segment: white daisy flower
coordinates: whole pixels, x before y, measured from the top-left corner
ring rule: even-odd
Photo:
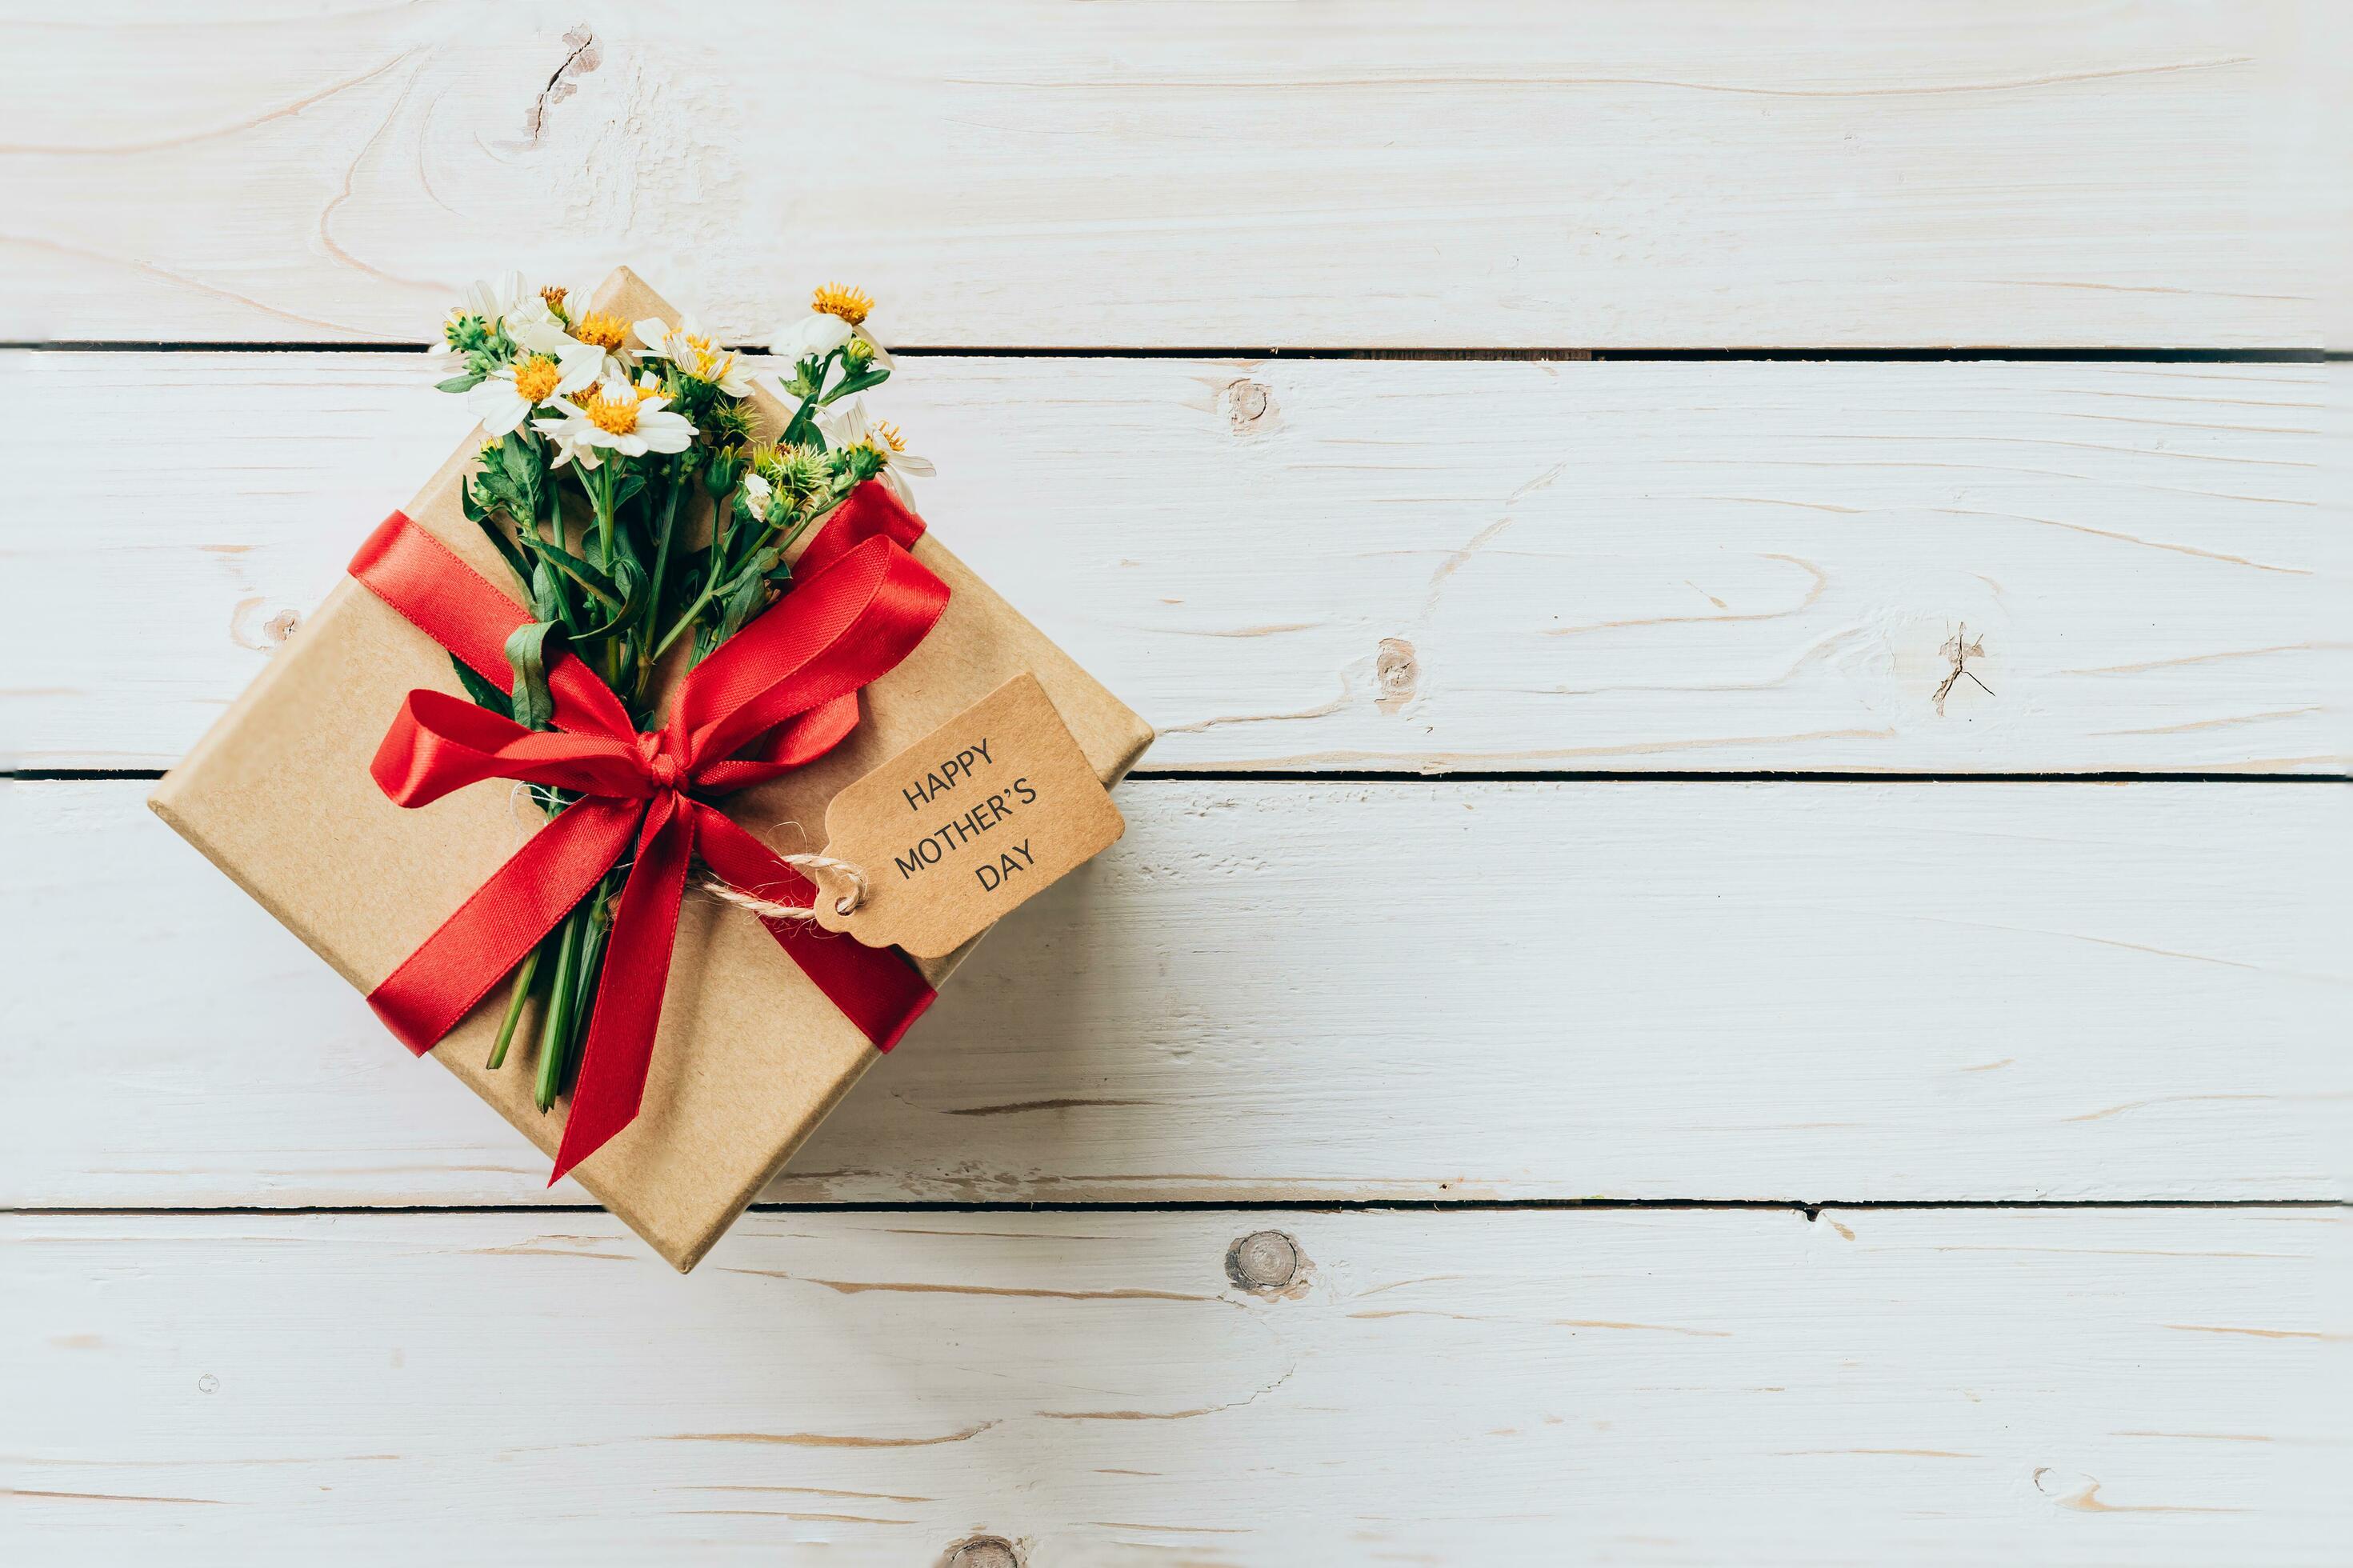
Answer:
[[[554,336],[558,346],[551,351],[531,343],[518,358],[497,368],[466,394],[468,405],[490,434],[501,437],[521,426],[534,411],[556,398],[596,384],[604,366],[605,355],[601,349],[567,338],[558,331]]]
[[[811,314],[778,331],[769,343],[770,352],[794,365],[806,357],[822,358],[856,337],[871,350],[872,361],[886,370],[893,367],[888,351],[864,324],[874,305],[872,300],[860,289],[830,282],[814,291]]]
[[[754,386],[748,372],[744,369],[739,354],[718,348],[710,336],[700,332],[692,317],[687,316],[675,328],[655,317],[635,322],[630,330],[644,346],[643,357],[669,359],[685,375],[717,385],[728,397],[745,397]]]
[[[566,354],[578,344],[596,348],[602,360],[596,379],[628,376],[636,367],[636,354],[626,346],[629,326],[616,315],[575,309],[557,314],[569,291],[551,286],[533,294],[521,288],[520,274],[512,274],[499,286],[478,283],[469,290],[468,301],[451,313],[451,321],[482,308],[497,309],[501,314],[484,319],[492,331],[502,329],[518,348],[556,358],[569,366],[574,363]]]
[[[905,481],[907,477],[934,478],[936,468],[928,460],[908,452],[900,431],[887,422],[870,422],[860,399],[852,398],[849,403],[818,410],[816,416],[829,447],[839,451],[864,445],[883,460],[880,476],[900,500],[912,505],[912,494]]]
[[[668,454],[684,450],[696,434],[694,426],[682,416],[670,410],[658,384],[649,376],[634,384],[620,377],[609,377],[575,398],[557,397],[553,404],[562,416],[536,421],[536,428],[557,445],[556,467],[576,458],[584,469],[597,467],[607,453],[636,458],[652,452]]]
[[[461,308],[494,325],[520,309],[526,300],[539,298],[527,286],[521,271],[511,271],[496,281],[478,280],[468,287],[461,297]]]

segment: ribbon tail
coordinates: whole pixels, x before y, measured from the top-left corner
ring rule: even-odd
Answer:
[[[873,948],[804,921],[758,918],[807,978],[881,1051],[889,1052],[935,998],[935,993],[912,963],[894,948]],[[815,885],[754,836],[716,809],[697,804],[697,849],[705,862],[728,884],[777,902],[806,902],[819,895]]]
[[[639,833],[635,859],[619,900],[566,1121],[550,1186],[629,1124],[638,1112],[651,1062],[671,961],[689,860],[695,847],[696,817],[681,796],[668,794],[656,799]]]
[[[413,1053],[430,1050],[581,900],[626,848],[640,812],[639,803],[590,799],[575,803],[526,843],[367,996],[368,1005]]]

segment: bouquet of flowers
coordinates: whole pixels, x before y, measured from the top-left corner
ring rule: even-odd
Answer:
[[[862,290],[830,283],[814,291],[811,313],[776,336],[776,379],[795,410],[776,442],[754,444],[753,369],[686,321],[674,328],[658,318],[632,322],[573,305],[565,289],[527,289],[519,273],[475,286],[447,319],[436,356],[438,390],[464,395],[490,437],[462,497],[465,514],[484,531],[512,573],[531,617],[505,644],[513,679],[505,690],[453,657],[459,678],[475,702],[536,731],[551,728],[550,666],[567,649],[603,679],[643,730],[669,675],[700,661],[791,588],[791,547],[860,484],[878,478],[904,500],[906,477],[932,474],[892,425],[869,419],[860,395],[889,379],[892,359],[866,325],[873,302]],[[540,1039],[533,1098],[543,1114],[569,1087],[587,1029],[616,900],[628,875],[626,859],[517,968],[486,1068],[497,1070],[534,1002]],[[566,790],[518,784],[551,818],[572,802]]]

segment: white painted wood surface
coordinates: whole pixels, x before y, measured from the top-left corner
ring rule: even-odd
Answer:
[[[942,471],[921,502],[954,547],[1163,731],[1151,767],[2342,772],[2353,766],[2353,521],[2332,479],[2353,468],[2344,367],[2287,364],[1261,362],[917,359],[880,395]],[[18,482],[0,501],[12,595],[0,745],[21,766],[159,767],[175,760],[335,580],[355,542],[465,435],[460,402],[423,389],[415,355],[16,354],[0,376],[20,412],[0,424],[0,460]],[[84,585],[96,581],[140,612],[95,636]],[[143,429],[134,450],[89,440],[135,408]]]
[[[679,1279],[606,1215],[30,1216],[1,1222],[0,1378],[9,1389],[0,1540],[24,1563],[420,1562],[925,1563],[977,1531],[1019,1542],[1032,1564],[1401,1563],[2337,1563],[2353,1515],[2342,1480],[2348,1343],[2340,1215],[2253,1211],[1680,1213],[751,1215],[693,1278]],[[1226,1276],[1229,1245],[1266,1226],[1294,1238],[1304,1276],[1282,1291],[1245,1292]]]
[[[0,340],[124,345],[0,363],[0,769],[155,769],[176,758],[463,429],[393,353],[149,352],[421,338],[457,284],[510,264],[586,281],[626,259],[735,341],[754,339],[819,276],[865,282],[897,343],[1114,354],[912,354],[884,400],[943,469],[923,504],[959,551],[1166,731],[1113,854],[1014,918],[768,1196],[688,1279],[557,1188],[479,1105],[391,1046],[352,994],[140,810],[138,780],[0,784],[0,1562],[37,1563],[502,1561],[934,1563],[977,1531],[1006,1536],[1025,1568],[1123,1563],[2338,1563],[2348,1526],[2348,802],[2336,783],[1729,783],[1709,772],[2346,773],[2353,596],[2347,371],[2333,363],[1240,359],[1265,348],[2270,347],[2347,342],[2353,14],[2323,4],[1656,3],[1062,5],[274,5],[4,6]],[[1305,1278],[1260,1295],[1228,1281],[1227,1247],[1267,1226],[1296,1236]],[[1153,1207],[1168,1202],[1519,1205],[1385,1213]],[[1525,772],[1691,772],[1676,784],[1412,778]],[[1391,772],[1386,782],[1184,779],[1185,769]],[[1845,1200],[1945,1206],[1794,1211],[1658,1203]]]
[[[1799,7],[1704,0],[1361,5],[1220,5],[781,7],[748,0],[689,7],[582,0],[504,6],[214,4],[193,15],[111,3],[11,6],[12,91],[0,96],[0,175],[10,194],[0,335],[12,339],[407,340],[491,258],[588,277],[627,257],[733,339],[761,337],[811,275],[850,270],[880,290],[901,338],[932,344],[1314,346],[2317,345],[2348,169],[2347,113],[2325,5],[2274,0],[2206,5],[1991,0],[1920,6],[1819,0]]]
[[[838,1110],[768,1195],[796,1201],[1736,1198],[1870,1200],[2327,1198],[2344,1195],[2353,1063],[2343,1047],[2353,889],[2352,803],[2331,784],[1219,784],[1150,779],[1122,786],[1128,837],[1101,861],[1017,913],[959,974],[917,1033]],[[0,952],[7,1096],[0,1098],[0,1205],[128,1206],[585,1201],[470,1095],[391,1042],[357,996],[142,809],[142,784],[21,784],[0,797],[0,852],[32,917]]]

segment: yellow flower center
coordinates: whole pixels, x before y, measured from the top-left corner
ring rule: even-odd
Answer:
[[[887,457],[905,451],[905,442],[898,428],[887,422],[878,422],[870,427],[863,444],[871,447],[879,453]]]
[[[597,312],[585,312],[570,323],[569,332],[575,340],[599,347],[608,353],[617,350],[628,335],[628,325],[615,315]]]
[[[692,357],[692,365],[689,373],[702,381],[716,383],[723,378],[732,364],[733,354],[720,353],[708,336],[690,335],[685,340]]]
[[[816,312],[834,315],[854,326],[862,323],[873,308],[874,300],[860,289],[838,283],[829,282],[814,290],[811,309]]]
[[[560,287],[549,286],[540,289],[540,296],[552,311],[561,314],[565,311],[568,291]]]
[[[555,360],[546,355],[532,354],[519,360],[514,363],[513,375],[517,394],[526,401],[534,405],[543,402],[554,394],[560,379],[560,367]]]
[[[639,403],[656,394],[641,388],[624,388],[624,397],[607,401],[602,387],[591,391],[578,400],[582,415],[600,429],[616,436],[633,434],[638,426]]]

